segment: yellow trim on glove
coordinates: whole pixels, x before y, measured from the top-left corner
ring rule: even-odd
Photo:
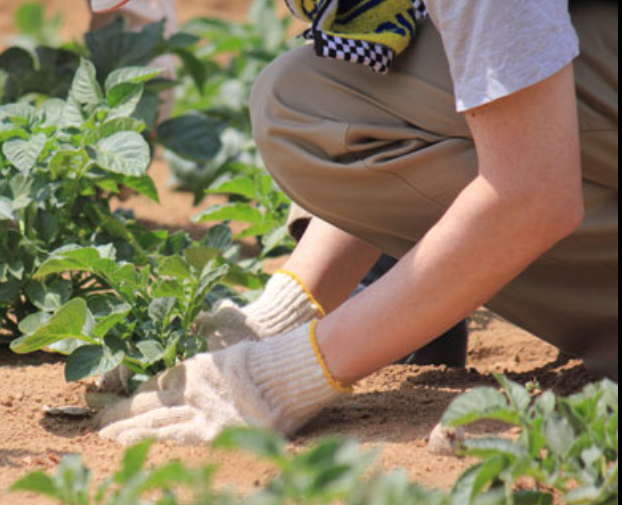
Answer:
[[[317,341],[317,335],[316,331],[318,320],[314,320],[311,324],[310,329],[310,340],[317,359],[323,371],[325,376],[329,383],[334,389],[343,394],[352,394],[355,390],[351,387],[345,386],[340,383],[334,378],[329,369],[322,354]]]
[[[321,319],[326,317],[326,313],[324,309],[304,283],[296,274],[287,270],[279,270],[273,275],[282,274],[288,276],[298,284],[308,297],[310,302],[315,306]]]

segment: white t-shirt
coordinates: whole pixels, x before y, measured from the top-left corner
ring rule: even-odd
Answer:
[[[434,23],[441,34],[454,80],[457,109],[462,112],[510,95],[544,80],[558,72],[579,55],[579,41],[570,18],[567,0],[427,0],[425,4]]]

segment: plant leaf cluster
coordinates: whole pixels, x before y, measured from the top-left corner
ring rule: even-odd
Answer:
[[[9,336],[17,334],[17,323],[34,312],[53,313],[75,296],[80,296],[89,280],[57,275],[42,279],[33,275],[47,259],[49,252],[69,244],[100,246],[113,243],[124,259],[129,260],[141,254],[132,226],[110,211],[109,198],[124,185],[157,201],[157,192],[146,171],[151,161],[150,148],[142,134],[146,124],[133,116],[141,96],[144,83],[158,74],[158,70],[137,67],[112,72],[103,87],[99,84],[93,64],[83,59],[73,78],[69,96],[64,100],[54,98],[37,105],[25,102],[0,106],[0,332]]]
[[[194,242],[183,232],[170,236],[165,232],[146,232],[137,238],[136,247],[144,257],[141,264],[119,259],[117,250],[111,245],[96,247],[66,246],[53,252],[33,276],[40,281],[69,274],[87,286],[82,296],[74,298],[54,313],[36,313],[23,320],[20,325],[23,336],[11,343],[12,351],[23,354],[45,349],[68,355],[65,374],[68,382],[108,373],[123,364],[135,373],[133,385],[200,352],[208,351],[206,340],[193,332],[194,322],[200,311],[209,309],[209,296],[217,285],[229,282],[256,288],[264,281],[243,271],[232,262],[237,250],[227,226],[212,227],[200,242]]]
[[[567,505],[613,505],[618,500],[618,385],[608,381],[588,386],[582,393],[566,398],[557,398],[552,392],[547,392],[533,400],[527,388],[498,375],[504,394],[493,388],[478,388],[456,399],[445,414],[443,421],[446,426],[458,427],[484,420],[500,421],[519,428],[521,433],[517,441],[512,441],[505,438],[479,438],[468,440],[465,445],[465,454],[484,460],[468,472],[458,481],[453,492],[466,505],[484,503],[515,505],[525,503],[546,504],[553,503],[554,492],[560,493]],[[527,493],[514,491],[515,483],[523,478],[537,483],[542,490]]]

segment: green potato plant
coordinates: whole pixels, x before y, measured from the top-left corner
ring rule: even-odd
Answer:
[[[557,398],[552,392],[546,392],[534,400],[526,388],[502,376],[497,377],[505,393],[492,388],[478,388],[457,398],[444,415],[443,422],[446,426],[457,427],[484,420],[502,421],[520,429],[521,433],[517,441],[500,438],[479,438],[467,440],[464,454],[480,458],[482,462],[464,474],[452,492],[458,503],[466,505],[481,504],[517,505],[526,503],[541,504],[552,504],[555,491],[562,496],[566,505],[613,505],[618,503],[618,477],[619,465],[618,442],[619,430],[618,385],[608,381],[588,386],[582,393],[566,398]],[[517,481],[524,478],[537,482],[540,491],[517,492],[513,489]]]
[[[255,271],[260,270],[263,263],[267,258],[280,256],[291,253],[295,245],[287,226],[287,220],[290,207],[290,201],[287,197],[276,185],[271,177],[252,167],[247,167],[250,175],[237,177],[222,183],[213,188],[207,190],[207,194],[226,195],[231,199],[229,203],[222,205],[214,205],[194,218],[194,222],[236,222],[246,224],[246,229],[237,235],[236,239],[255,238],[259,247],[259,252],[252,258],[243,263],[246,268]]]
[[[154,243],[142,266],[118,259],[118,254],[113,245],[93,247],[66,246],[54,252],[41,265],[33,278],[42,280],[69,273],[81,281],[88,280],[88,290],[80,297],[74,298],[54,313],[36,313],[23,320],[20,325],[23,336],[11,343],[12,351],[23,354],[45,349],[68,355],[65,375],[68,382],[108,373],[123,364],[135,373],[134,382],[143,380],[199,352],[208,350],[205,340],[194,335],[193,324],[200,311],[207,308],[206,297],[218,283],[224,280],[230,269],[223,257],[233,246],[228,227],[213,227],[201,242],[194,243],[183,232],[172,236],[151,234],[150,240]]]
[[[35,273],[47,259],[49,252],[69,244],[101,246],[113,243],[123,260],[144,257],[140,242],[136,237],[137,228],[110,211],[109,198],[126,186],[157,201],[157,192],[146,171],[151,161],[150,147],[142,135],[146,124],[132,116],[142,96],[144,83],[158,75],[158,70],[141,67],[121,69],[110,74],[103,88],[98,82],[93,64],[83,59],[73,79],[69,95],[65,100],[50,99],[38,104],[22,102],[0,106],[0,334],[4,338],[12,339],[19,333],[17,323],[34,312],[54,312],[75,296],[81,296],[90,280],[58,275],[42,279],[35,278]]]

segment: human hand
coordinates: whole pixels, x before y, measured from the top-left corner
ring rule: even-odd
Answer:
[[[96,420],[96,426],[101,429],[101,437],[129,445],[146,438],[169,440],[181,445],[198,445],[212,441],[224,428],[237,425],[252,425],[277,431],[287,435],[293,433],[346,390],[336,384],[326,371],[323,359],[317,350],[313,325],[306,325],[293,332],[262,342],[246,342],[212,354],[202,354],[152,379],[143,386],[133,398],[121,402],[103,411]]]
[[[278,271],[271,279],[261,297],[255,303],[243,308],[228,300],[218,303],[212,312],[202,312],[196,320],[196,333],[207,338],[209,351],[222,350],[244,341],[259,341],[291,331],[317,318],[325,315],[323,309],[300,280],[292,273],[285,271]]]

